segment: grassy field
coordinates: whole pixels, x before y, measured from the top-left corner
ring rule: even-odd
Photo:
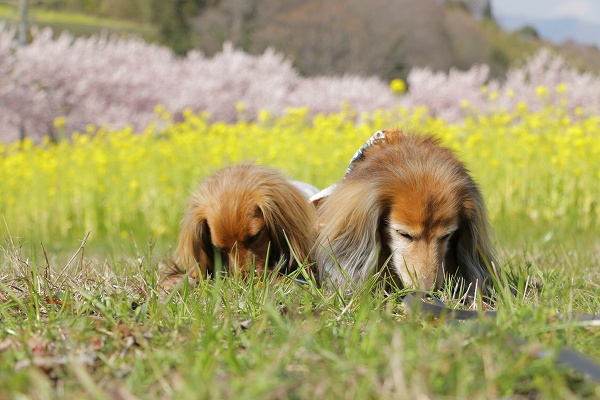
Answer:
[[[59,34],[65,30],[76,36],[88,36],[105,32],[121,35],[136,35],[141,36],[147,39],[153,38],[155,33],[153,28],[142,24],[129,21],[118,20],[77,13],[67,12],[60,12],[29,6],[28,21],[30,25],[34,25],[40,28],[52,28],[55,34]],[[5,21],[10,24],[16,24],[19,20],[19,9],[17,5],[0,1],[0,21]]]
[[[422,398],[493,399],[600,398],[600,387],[579,373],[555,364],[551,353],[570,346],[600,363],[600,328],[596,322],[576,322],[557,318],[557,313],[600,313],[600,230],[597,224],[598,181],[600,176],[600,117],[570,118],[560,108],[532,114],[524,107],[512,114],[501,112],[489,117],[475,116],[458,126],[428,117],[424,110],[384,112],[357,117],[351,109],[336,115],[309,119],[301,108],[277,120],[264,112],[256,123],[208,124],[203,116],[188,113],[177,123],[158,106],[156,124],[143,133],[94,127],[68,141],[35,145],[28,142],[0,146],[0,209],[2,213],[0,280],[0,398],[235,398]],[[502,275],[494,305],[499,317],[455,324],[408,313],[398,294],[366,290],[351,297],[289,280],[242,282],[229,278],[204,282],[161,303],[157,291],[160,265],[172,250],[185,198],[199,180],[218,167],[250,159],[281,169],[291,177],[323,187],[340,178],[353,152],[376,130],[389,127],[400,127],[437,133],[462,158],[482,187],[497,236]],[[452,298],[450,285],[438,294],[453,307],[471,307]],[[510,284],[517,289],[514,295],[505,288]]]

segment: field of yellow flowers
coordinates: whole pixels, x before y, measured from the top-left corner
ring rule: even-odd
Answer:
[[[9,236],[37,246],[40,241],[53,248],[71,247],[90,230],[94,242],[114,246],[136,240],[154,239],[166,247],[174,242],[186,198],[200,179],[221,166],[246,161],[252,161],[281,169],[291,178],[302,180],[322,188],[341,178],[351,156],[374,131],[391,127],[435,133],[464,161],[482,187],[492,221],[500,240],[512,243],[533,243],[576,235],[585,240],[600,232],[597,224],[600,172],[600,116],[569,117],[562,108],[549,107],[541,112],[529,112],[525,104],[512,113],[500,111],[490,116],[473,115],[457,125],[429,116],[425,109],[385,111],[359,115],[349,108],[335,115],[309,117],[306,109],[292,109],[282,118],[274,118],[265,110],[255,122],[208,123],[206,116],[187,112],[177,121],[162,108],[157,106],[155,123],[142,133],[127,129],[118,130],[89,126],[86,132],[73,134],[72,139],[37,144],[27,141],[0,145],[0,208],[3,219],[0,229],[0,238]],[[55,125],[59,131],[66,121],[57,118]]]

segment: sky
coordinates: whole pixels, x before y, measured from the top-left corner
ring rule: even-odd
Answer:
[[[600,24],[600,0],[491,0],[492,6],[492,12],[496,15],[534,17],[537,19],[551,19],[565,17],[574,17],[589,22]]]

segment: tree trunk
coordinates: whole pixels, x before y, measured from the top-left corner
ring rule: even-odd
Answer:
[[[27,0],[20,0],[20,18],[18,32],[18,40],[20,46],[26,46],[28,43],[28,24],[27,13],[29,1]]]

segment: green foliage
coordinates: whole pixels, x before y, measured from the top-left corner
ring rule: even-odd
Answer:
[[[212,0],[130,0],[126,1],[116,0],[68,0],[62,1],[46,0],[34,3],[29,9],[29,15],[31,22],[36,25],[52,27],[57,33],[66,30],[76,35],[91,35],[106,30],[116,33],[136,33],[150,40],[155,40],[169,47],[177,54],[184,54],[192,48],[192,41],[189,20],[209,4],[213,4]],[[17,21],[17,7],[13,5],[0,5],[0,17],[13,22]]]
[[[189,12],[196,8],[198,2],[186,0],[149,0],[151,15],[151,22],[158,27],[159,37],[159,41],[172,49],[177,54],[184,54],[192,48],[190,33],[190,28],[187,19],[189,16]]]
[[[127,398],[132,395],[148,398],[313,398],[320,395],[329,398],[498,398],[517,397],[550,398],[596,398],[600,389],[579,374],[554,364],[551,357],[537,358],[540,351],[574,347],[597,361],[600,357],[596,343],[600,332],[597,326],[556,320],[555,312],[594,312],[600,307],[597,296],[598,272],[585,279],[586,258],[560,257],[556,264],[526,261],[528,257],[515,257],[500,284],[521,282],[515,297],[508,291],[500,291],[496,300],[497,321],[485,319],[456,324],[410,314],[396,294],[386,295],[377,289],[344,296],[334,291],[266,275],[247,282],[231,276],[202,282],[194,290],[186,286],[162,303],[157,285],[159,256],[149,246],[137,260],[128,258],[105,262],[84,256],[84,247],[74,252],[71,263],[60,264],[53,258],[25,259],[20,249],[8,241],[3,250],[0,302],[0,389],[5,396]],[[441,296],[452,304],[446,293]]]
[[[144,23],[149,22],[149,12],[150,0],[128,0],[126,1],[114,0],[41,0],[32,5],[45,9],[66,12],[82,13],[96,16],[121,20],[131,20]]]
[[[190,20],[210,5],[216,4],[219,0],[144,0],[146,7],[149,11],[150,15],[149,22],[153,24],[157,29],[159,42],[168,46],[177,54],[182,55],[193,48],[193,41],[192,32],[190,26]]]
[[[123,34],[135,34],[140,35],[146,38],[150,38],[154,35],[151,28],[142,21],[138,19],[134,21],[122,19],[104,17],[97,13],[86,13],[83,11],[77,11],[67,12],[50,7],[30,7],[28,14],[31,23],[41,27],[51,27],[56,34],[64,31],[68,31],[74,35],[79,36],[89,36],[104,31]],[[7,5],[0,3],[0,19],[5,20],[13,24],[18,21],[18,7],[11,5]]]

